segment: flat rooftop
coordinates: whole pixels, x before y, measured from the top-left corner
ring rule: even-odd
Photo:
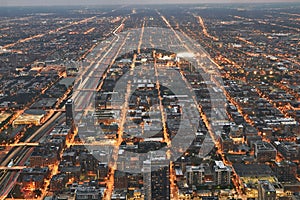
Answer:
[[[273,173],[270,167],[264,164],[246,164],[236,163],[232,165],[236,173],[241,177],[253,177],[257,176],[258,177],[269,176]]]

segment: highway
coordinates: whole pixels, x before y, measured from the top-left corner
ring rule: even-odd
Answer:
[[[130,71],[132,77],[135,69],[140,67],[135,66],[137,55],[141,53],[141,49],[148,47],[158,48],[177,53],[176,50],[192,57],[188,61],[192,60],[199,68],[200,73],[206,74],[206,80],[210,94],[216,101],[212,103],[210,111],[201,106],[201,102],[194,94],[188,103],[195,105],[198,114],[204,123],[209,133],[204,142],[199,154],[204,155],[211,146],[219,146],[215,128],[212,122],[223,120],[216,116],[219,108],[216,104],[227,100],[237,107],[238,112],[243,115],[246,122],[253,125],[254,121],[247,115],[244,115],[243,109],[233,97],[227,92],[218,78],[219,74],[213,71],[213,67],[221,69],[210,57],[205,51],[187,36],[180,28],[181,24],[166,17],[157,11],[158,14],[165,23],[170,31],[166,34],[160,34],[157,27],[151,29],[152,32],[145,28],[146,21],[141,22],[141,32],[132,30],[122,33],[124,27],[126,18],[111,32],[112,37],[93,46],[81,59],[81,69],[76,81],[72,98],[74,101],[75,117],[76,123],[80,123],[84,124],[85,116],[93,112],[96,109],[94,103],[96,92],[102,89],[103,81],[107,76],[108,72],[118,56],[133,49],[138,51],[134,54]],[[15,184],[20,172],[33,150],[33,146],[38,146],[42,137],[48,134],[56,124],[56,122],[62,122],[64,119],[63,109],[59,110],[55,110],[55,115],[48,119],[44,125],[29,138],[26,141],[8,145],[11,149],[7,156],[2,162],[0,168],[0,199],[5,199]],[[123,93],[124,103],[119,107],[120,111],[120,117],[118,120],[118,126],[117,139],[104,140],[85,144],[84,134],[79,133],[83,143],[71,141],[66,146],[75,145],[84,145],[89,149],[105,146],[112,146],[112,154],[109,160],[109,172],[107,176],[106,186],[103,199],[111,199],[114,189],[114,176],[117,169],[118,154],[120,149],[120,145],[123,140],[123,133],[126,132],[126,123],[130,96],[133,89],[133,83],[127,79]],[[167,149],[170,149],[177,144],[169,137],[167,126],[166,111],[163,105],[163,96],[159,90],[169,80],[165,71],[159,68],[164,64],[157,64],[154,58],[154,65],[147,63],[145,64],[155,72],[153,76],[155,85],[158,92],[159,103],[157,107],[160,112],[160,116],[163,133],[163,142],[167,143]],[[96,15],[70,24],[49,32],[36,35],[22,39],[14,43],[4,46],[4,48],[10,48],[22,43],[26,43],[37,38],[63,31],[73,25],[84,23],[97,19]],[[171,160],[169,168],[170,174],[170,185],[171,199],[179,199],[179,192],[176,182],[176,176],[174,168],[174,164]],[[180,78],[183,82],[185,89],[193,94],[196,89],[192,87],[186,75],[186,71],[182,70],[179,65],[173,67],[179,72]],[[291,30],[299,31],[300,28],[290,27],[265,21],[255,20],[237,16],[235,18],[264,25],[268,24],[276,27],[287,28]],[[216,42],[219,39],[209,33],[201,16],[197,15],[193,15],[201,26],[204,36]],[[218,57],[232,66],[233,70],[243,69],[241,65],[221,55]],[[275,103],[268,95],[256,88],[256,91],[261,98],[266,99],[272,104]],[[256,47],[251,41],[242,37],[236,37],[235,39],[243,43]],[[291,110],[291,107],[277,107],[287,118],[287,111]],[[296,97],[296,94],[291,93],[282,83],[273,83],[276,85]],[[236,187],[239,197],[244,198],[242,193],[234,178],[233,183]],[[299,64],[294,58],[278,57]],[[14,114],[12,120],[22,114],[22,110]],[[161,37],[157,40],[161,44],[154,44],[153,37]],[[172,158],[173,154],[166,151],[167,158]],[[94,28],[86,30],[85,34],[92,32],[96,29]],[[250,56],[249,52],[245,52],[237,49],[240,53]],[[186,113],[181,115],[183,119],[190,117]],[[224,157],[222,156],[224,163],[229,164]],[[53,175],[58,172],[56,168],[52,172]],[[267,54],[261,53],[260,56],[267,57]],[[176,81],[175,76],[170,76],[172,80]],[[213,92],[212,89],[219,88],[217,92]],[[186,104],[183,103],[179,105],[185,108]],[[240,79],[246,83],[246,77]],[[207,44],[208,47],[213,48],[213,45]],[[202,58],[199,62],[195,57]],[[217,54],[222,54],[216,49]],[[223,93],[215,96],[218,92]],[[217,153],[222,154],[219,149]],[[232,78],[230,74],[226,76]],[[164,83],[160,80],[165,79]],[[9,167],[12,162],[13,166]],[[206,149],[203,147],[210,147]]]
[[[87,101],[87,99],[91,98],[97,90],[101,89],[103,81],[106,77],[106,72],[114,61],[118,54],[122,51],[122,47],[125,46],[131,49],[140,49],[143,45],[143,39],[148,40],[144,36],[144,26],[139,33],[141,35],[133,35],[137,33],[133,31],[131,33],[119,34],[109,42],[111,48],[105,48],[105,46],[98,48],[96,46],[95,51],[89,54],[97,57],[91,62],[93,63],[88,65],[77,88],[73,97],[75,101],[75,109],[84,111],[89,110],[92,102]],[[123,104],[119,121],[119,127],[118,134],[119,136],[115,144],[111,161],[109,165],[110,168],[106,183],[107,186],[104,195],[104,199],[110,199],[112,195],[114,187],[114,175],[116,168],[116,162],[118,159],[118,154],[119,146],[122,141],[122,137],[128,106],[128,100],[131,89],[131,82],[127,82],[127,86],[125,90],[124,104]],[[171,185],[172,199],[176,199],[178,196],[178,190],[175,183],[176,181],[176,177],[173,170],[171,170],[170,183]],[[187,43],[185,49],[191,52],[193,52],[188,46],[190,41],[184,41],[172,28],[173,34],[168,38],[178,38],[179,43],[181,44]],[[197,100],[193,99],[197,106],[198,105],[199,112],[209,128],[210,126],[209,121],[201,108],[201,106],[197,104]],[[158,71],[157,66],[154,66],[155,73],[157,81],[156,82],[158,88],[160,84],[158,77],[162,73]],[[164,130],[164,140],[170,145],[171,143],[165,127]],[[160,110],[163,118],[165,115],[162,106],[162,95],[160,95]],[[129,36],[138,38],[138,42],[133,40],[127,41]],[[213,139],[214,135],[212,129],[209,130]],[[81,119],[82,115],[78,112],[78,119]],[[133,68],[130,72],[131,76],[135,64],[132,63]],[[162,123],[165,125],[166,120],[162,118]],[[169,24],[167,20],[162,16],[165,22]],[[207,62],[211,63],[210,59],[206,59]],[[171,44],[178,45],[174,42],[170,42]],[[106,49],[105,53],[100,50]],[[189,83],[185,80],[186,86]],[[207,57],[207,54],[203,55]],[[88,58],[90,58],[88,54]],[[183,81],[184,77],[182,77]]]
[[[76,122],[80,123],[83,119],[82,116],[92,109],[94,105],[93,102],[96,91],[100,90],[106,77],[106,73],[119,55],[131,49],[136,49],[140,52],[145,40],[148,40],[148,35],[144,36],[145,30],[145,21],[143,22],[141,30],[137,36],[135,31],[130,31],[124,34],[120,32],[124,26],[123,22],[112,32],[113,37],[101,43],[90,50],[82,64],[82,68],[75,84],[73,96],[75,111],[76,111],[75,116]],[[110,168],[106,183],[107,187],[104,195],[104,199],[110,199],[114,188],[114,173],[117,168],[116,163],[118,159],[118,155],[119,147],[122,141],[122,136],[126,119],[126,115],[128,110],[128,99],[130,98],[131,90],[131,82],[128,81],[124,96],[125,102],[122,107],[118,133],[119,136],[116,142],[109,144],[114,147],[111,163],[108,164]],[[161,15],[162,18],[170,28],[172,34],[167,36],[170,42],[165,48],[172,50],[171,45],[184,47],[186,51],[193,53],[194,51],[189,47],[191,42],[186,40],[183,36],[177,34],[165,17]],[[12,158],[15,162],[15,165],[22,165],[22,161],[28,159],[29,153],[28,153],[32,148],[19,146],[14,148],[13,152],[2,162],[2,166],[6,166]],[[63,116],[61,112],[58,112],[37,131],[21,145],[33,145],[40,140],[35,138],[40,134],[43,135],[53,126],[53,122],[60,119]],[[9,191],[8,190],[16,179],[12,178],[17,176],[19,172],[11,172],[5,171],[0,180],[0,186],[7,189],[1,193],[1,197],[6,197]],[[164,141],[170,146],[172,142],[169,137],[167,130],[164,109],[162,103],[162,94],[159,94],[159,108],[162,120]],[[171,168],[170,170],[170,176],[171,192],[172,199],[176,199],[178,196],[178,190],[175,183],[176,176]],[[161,85],[159,77],[162,73],[154,63],[154,68],[157,88],[160,92],[160,85]],[[205,113],[201,110],[201,106],[197,104],[197,100],[193,99],[195,104],[198,105],[199,112],[209,128],[210,126],[209,121],[206,117]],[[134,69],[134,63],[132,64],[133,68],[130,73],[132,76]],[[188,82],[182,77],[188,88]],[[214,138],[214,134],[210,131],[212,138]],[[22,144],[16,144],[15,147]],[[99,144],[100,146],[107,143]],[[172,162],[169,167],[173,166]],[[192,91],[192,87],[188,89]],[[10,180],[9,183],[5,180]],[[90,146],[97,146],[96,144]]]
[[[75,83],[73,98],[74,101],[75,111],[81,111],[85,110],[90,107],[93,100],[94,93],[99,89],[100,80],[106,77],[105,73],[106,73],[113,57],[116,55],[117,49],[120,49],[121,42],[119,36],[116,35],[116,32],[121,28],[122,24],[116,28],[113,32],[114,36],[110,41],[103,41],[88,55],[86,59],[87,61],[82,68],[84,67],[77,78],[77,83]]]
[[[30,156],[33,150],[33,146],[37,146],[40,140],[52,130],[57,124],[61,124],[65,119],[65,115],[62,111],[58,111],[43,125],[32,135],[23,142],[10,145],[15,147],[8,153],[8,156],[1,162],[2,170],[0,180],[0,199],[5,199],[15,184],[20,173],[20,169],[24,168],[24,165],[26,161]],[[86,101],[86,97],[92,99],[92,96],[97,88],[101,78],[104,76],[108,66],[118,51],[117,49],[120,49],[123,42],[119,42],[119,38],[116,34],[116,32],[119,32],[123,25],[122,24],[116,28],[113,33],[115,35],[110,43],[104,42],[100,45],[91,50],[91,52],[98,51],[97,58],[94,57],[93,53],[89,54],[86,59],[85,68],[82,74],[79,89],[75,91],[73,97],[76,101],[75,108],[82,110],[86,109],[91,105]],[[9,169],[7,169],[7,164],[12,160],[14,161],[14,165]],[[88,91],[80,91],[80,88],[89,88],[94,90]],[[92,144],[95,146],[104,144]],[[90,18],[86,20],[91,20],[95,18]],[[82,24],[82,21],[77,22]],[[11,44],[12,46],[16,44]]]
[[[58,112],[55,114],[43,125],[33,134],[28,138],[25,141],[25,143],[35,143],[37,142],[48,133],[58,124],[56,123],[61,123],[65,120],[65,116],[62,112]],[[13,160],[14,162],[14,166],[24,166],[25,163],[31,154],[32,150],[34,149],[29,147],[23,146],[20,146],[13,148],[9,153],[5,160],[1,161],[1,166],[7,166],[10,161]],[[9,193],[15,183],[17,179],[14,177],[18,177],[18,176],[20,172],[15,171],[13,172],[7,170],[3,170],[3,172],[0,178],[0,199],[5,199],[6,197]]]
[[[138,38],[138,43],[131,41],[126,45],[131,48],[140,50],[143,45],[146,46],[153,41],[149,39],[152,28],[145,30],[143,26],[140,31],[132,31],[135,38]],[[158,29],[156,34],[163,38],[167,36],[166,40],[170,39],[170,43],[161,43],[149,44],[149,47],[151,47],[165,44],[164,48],[172,50],[171,45],[178,46],[187,43],[186,45],[192,45],[186,41],[176,34],[172,28],[170,32],[166,32],[164,36],[159,33],[160,29]],[[107,180],[107,188],[105,191],[104,199],[110,199],[113,191],[114,175],[116,168],[115,162],[117,161],[118,157],[118,142],[113,151],[113,161],[111,165],[110,163],[110,168]],[[119,136],[118,141],[120,140],[122,138],[124,122],[126,117],[127,104],[128,96],[127,96],[130,91],[130,82],[127,82],[127,87],[124,91],[125,95],[124,99],[125,101],[122,107],[121,114],[121,118],[119,124],[119,130],[118,132]],[[166,86],[167,82],[172,82],[172,77],[168,77],[168,74],[164,70],[158,69],[160,67],[154,64],[154,77],[156,80],[156,85],[159,91],[160,81],[165,80],[164,83]],[[159,94],[160,101],[160,106],[159,106],[162,118],[162,122],[164,133],[164,141],[168,143],[168,146],[171,146],[171,141],[168,135],[166,126],[166,119],[164,119],[165,116],[164,109],[162,106],[162,96],[163,95]],[[176,177],[173,170],[171,170],[170,182],[171,186],[171,193],[172,199],[177,199],[178,195],[178,189],[175,184],[176,180]],[[133,74],[135,63],[132,63],[133,68],[131,69],[130,74],[131,75]],[[206,118],[205,114],[202,110],[198,111],[202,114],[202,118]],[[167,24],[169,24],[165,17],[161,16]],[[174,38],[178,38],[178,43],[174,42]],[[194,103],[198,106],[196,98],[194,99]],[[209,119],[206,119],[207,125],[209,127]],[[210,59],[206,59],[207,62],[211,63]],[[211,134],[214,138],[214,135],[211,129]],[[185,81],[187,88],[189,84]],[[133,61],[135,61],[135,57],[134,55]],[[211,141],[207,140],[207,144]],[[190,50],[187,46],[186,49]],[[203,55],[207,57],[207,54]],[[170,158],[173,155],[169,155]],[[192,91],[192,88],[189,89]],[[165,152],[168,154],[168,151]],[[160,40],[158,39],[156,42]],[[146,31],[147,33],[145,36]],[[200,106],[197,107],[201,108]]]
[[[114,36],[107,41],[103,41],[97,46],[87,55],[86,60],[81,69],[79,75],[75,84],[72,98],[74,101],[75,119],[75,123],[81,123],[82,117],[88,112],[86,111],[94,110],[94,95],[97,93],[95,92],[100,90],[103,84],[103,81],[106,77],[106,73],[110,68],[114,61],[117,57],[125,44],[129,34],[121,35],[117,34],[123,28],[124,24],[123,25],[124,19],[122,22],[112,33]],[[122,136],[119,141],[111,143],[99,143],[86,144],[87,148],[96,146],[100,145],[100,146],[104,145],[115,146],[117,151],[122,141]],[[114,176],[111,173],[109,180],[112,180],[110,187],[105,191],[112,191],[113,181]],[[106,192],[107,196],[111,196],[111,192]],[[84,142],[84,136],[79,134]],[[111,163],[110,166],[115,166],[115,163]],[[75,145],[83,145],[81,144],[74,144]],[[104,199],[110,199],[109,197]]]
[[[7,172],[9,173],[5,174],[3,179],[4,181],[3,185],[5,186],[1,189],[0,198],[1,199],[5,199],[9,193],[15,185],[19,176],[21,172],[22,167],[28,159],[30,156],[33,150],[33,148],[29,148],[31,149],[23,149],[21,152],[22,156],[20,156],[16,157],[16,164],[20,165],[20,169],[17,169],[17,171]],[[1,183],[1,188],[2,186],[2,181]]]
[[[4,145],[0,145],[1,146],[8,146],[12,147],[19,146],[39,146],[39,143],[32,143],[28,142],[28,143],[23,142],[20,142],[11,144]]]
[[[74,101],[75,115],[75,122],[80,123],[83,118],[81,117],[88,111],[93,109],[94,104],[93,104],[95,92],[101,89],[103,81],[106,77],[106,73],[114,62],[117,57],[124,48],[123,48],[129,38],[130,33],[124,34],[116,34],[121,31],[124,26],[123,22],[127,19],[123,19],[121,24],[112,32],[114,36],[107,41],[103,41],[90,52],[87,56],[82,70],[75,84],[73,96]],[[112,193],[113,187],[114,172],[116,164],[115,162],[109,164],[111,167],[111,174],[108,175],[108,186],[105,193],[105,199],[109,199]],[[114,156],[117,156],[117,152],[122,141],[122,130],[120,127],[119,134],[121,135],[119,140],[113,145],[109,144],[115,147],[115,152]],[[123,122],[125,122],[126,117],[127,107],[123,112]],[[98,146],[89,144],[87,147],[92,146]],[[130,90],[130,84],[127,89]],[[130,91],[126,94],[130,95]],[[117,157],[113,160],[117,161]],[[84,138],[81,139],[84,141]],[[83,137],[82,135],[79,136]]]

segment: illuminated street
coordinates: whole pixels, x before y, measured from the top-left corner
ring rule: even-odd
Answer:
[[[299,42],[300,26],[299,2],[253,3],[221,2],[175,4],[167,1],[140,3],[122,5],[132,1],[91,5],[89,1],[77,5],[75,1],[52,6],[39,6],[38,3],[16,7],[13,0],[0,7],[0,199],[43,199],[47,200],[66,199],[112,200],[117,199],[141,200],[214,199],[270,199],[299,199],[300,185],[300,88],[299,84],[300,72]],[[46,2],[52,5],[56,2]]]

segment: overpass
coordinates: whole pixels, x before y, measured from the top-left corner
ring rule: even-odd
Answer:
[[[112,146],[116,144],[116,141],[114,140],[109,140],[105,141],[96,141],[88,143],[89,142],[78,142],[70,143],[70,145],[75,146]]]
[[[25,146],[32,146],[33,147],[41,145],[39,144],[41,143],[37,143],[23,142],[19,142],[21,143],[8,144],[4,145],[0,145],[1,146],[5,147],[6,146],[14,147]]]
[[[16,171],[21,170],[28,167],[25,166],[14,166],[10,167],[6,166],[0,166],[0,170],[18,170]]]
[[[95,111],[95,109],[74,109],[75,112],[79,112],[84,110],[87,111]],[[57,112],[65,112],[65,109],[51,109],[52,111]],[[49,111],[51,110],[47,110],[45,111]]]

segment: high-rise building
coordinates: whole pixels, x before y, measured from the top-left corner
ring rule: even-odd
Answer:
[[[204,175],[205,169],[201,166],[186,166],[186,173],[185,178],[186,176],[187,184],[191,187],[193,185],[197,186],[202,184],[204,183],[204,179],[205,173]]]
[[[145,200],[151,200],[151,195],[152,197],[151,192],[151,161],[149,160],[147,160],[143,162],[143,178],[144,188],[145,196]]]
[[[225,166],[223,162],[221,161],[215,161],[214,171],[215,177],[214,175],[215,183],[216,185],[225,186],[230,185],[231,181],[231,174],[232,170],[229,166]]]
[[[68,99],[65,105],[66,113],[66,124],[70,126],[72,125],[74,120],[73,109],[74,105],[73,107],[74,104],[72,99]]]
[[[143,178],[144,182],[145,200],[162,200],[160,199],[169,200],[170,198],[170,192],[169,171],[169,166],[165,164],[167,163],[165,159],[150,159],[152,160],[148,160],[144,161],[143,166]]]
[[[276,191],[273,185],[268,181],[264,180],[260,180],[258,183],[258,200],[276,200]]]

